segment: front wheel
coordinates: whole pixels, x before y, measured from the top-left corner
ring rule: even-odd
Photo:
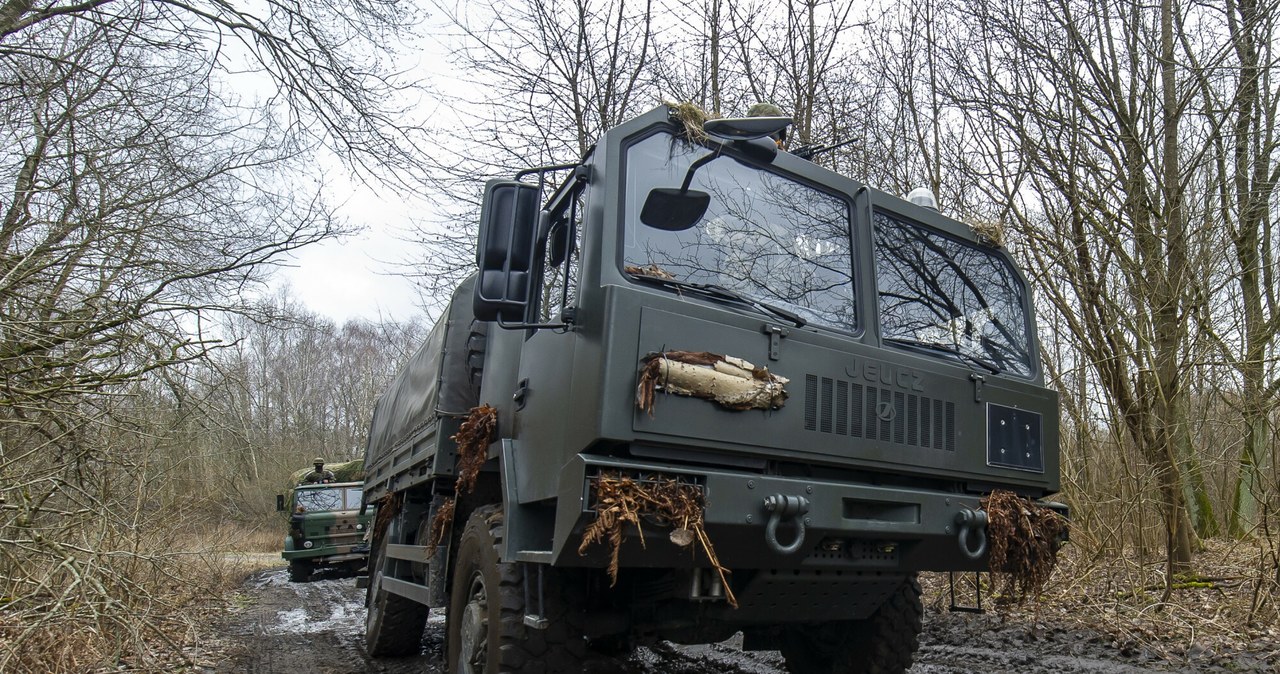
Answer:
[[[291,582],[304,582],[308,580],[312,574],[314,569],[314,564],[307,560],[296,559],[289,562],[289,574]]]
[[[449,674],[473,674],[554,673],[583,671],[589,655],[584,633],[582,603],[571,595],[573,590],[563,572],[548,567],[543,572],[544,610],[550,625],[545,629],[531,629],[524,625],[524,569],[521,564],[500,561],[499,553],[504,533],[501,505],[479,507],[469,518],[461,537],[451,591],[448,623],[447,670]],[[537,579],[530,577],[531,590]]]
[[[922,627],[921,589],[917,579],[913,574],[902,585],[872,616],[863,620],[835,622],[793,630],[785,636],[781,651],[791,674],[901,674],[911,666]]]

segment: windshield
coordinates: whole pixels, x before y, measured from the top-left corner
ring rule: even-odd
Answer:
[[[301,509],[306,512],[353,510],[360,508],[362,489],[357,487],[341,488],[299,489],[295,492],[295,509]]]
[[[876,269],[883,339],[891,343],[944,348],[980,363],[988,363],[1001,371],[1030,376],[1032,371],[1024,286],[1003,256],[884,213],[875,213]]]
[[[679,188],[691,163],[712,151],[704,147],[679,141],[668,133],[649,136],[627,149],[626,226],[623,257],[625,270],[631,274],[685,282],[717,285],[762,302],[787,309],[811,322],[853,331],[856,319],[850,248],[850,215],[845,200],[724,155],[697,169],[690,187],[710,194],[710,204],[703,218],[687,231],[662,231],[642,224],[639,215],[649,191],[656,187]]]

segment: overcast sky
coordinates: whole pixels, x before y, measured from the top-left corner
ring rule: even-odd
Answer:
[[[314,312],[329,318],[340,324],[348,319],[361,317],[373,320],[386,319],[403,321],[421,313],[415,306],[415,291],[407,279],[387,274],[386,260],[398,260],[404,246],[389,233],[387,225],[374,225],[361,235],[338,242],[331,241],[309,247],[299,252],[294,262],[296,266],[283,271],[280,280],[289,284],[293,296]]]
[[[359,234],[336,241],[328,241],[305,248],[297,253],[290,268],[283,269],[276,280],[277,284],[289,284],[292,295],[314,312],[340,323],[352,318],[404,320],[423,314],[417,306],[417,293],[409,280],[391,273],[401,263],[414,254],[413,245],[403,241],[413,224],[435,221],[439,217],[427,195],[414,199],[386,190],[379,192],[348,178],[344,170],[335,165],[325,169],[326,196],[347,225],[362,229]],[[395,65],[417,75],[429,90],[448,91],[459,87],[448,61],[448,50],[436,41],[424,39],[403,52]],[[419,102],[416,107],[427,113],[432,123],[439,124],[441,115],[450,111],[437,100],[427,99]]]

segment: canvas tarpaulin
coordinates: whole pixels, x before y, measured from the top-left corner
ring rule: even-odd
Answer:
[[[463,416],[478,403],[478,382],[471,382],[471,366],[468,362],[468,342],[474,331],[483,337],[485,324],[475,321],[472,307],[475,279],[474,274],[462,282],[455,290],[449,306],[429,334],[425,342],[408,361],[376,405],[369,433],[367,461],[375,461],[384,456],[419,429],[434,421],[439,416]]]

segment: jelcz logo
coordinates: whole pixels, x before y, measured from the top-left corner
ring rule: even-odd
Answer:
[[[896,408],[892,403],[885,401],[887,402],[878,402],[876,410],[876,414],[879,420],[883,422],[890,422],[894,420],[896,416]]]
[[[924,378],[919,372],[909,369],[900,369],[886,364],[854,360],[851,365],[846,365],[845,370],[846,374],[852,378],[899,388],[916,392],[924,392]]]

